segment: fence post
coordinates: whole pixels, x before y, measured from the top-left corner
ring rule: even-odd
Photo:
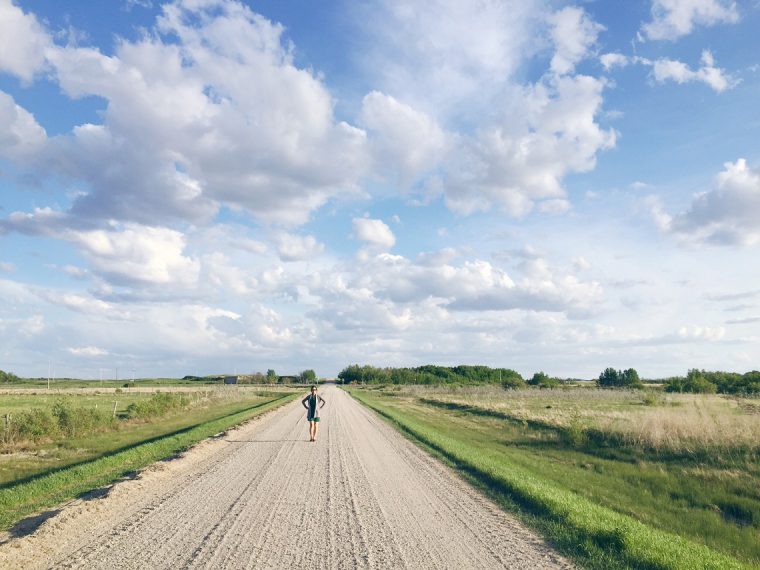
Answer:
[[[118,401],[114,401],[114,405],[113,410],[112,417],[115,418]]]

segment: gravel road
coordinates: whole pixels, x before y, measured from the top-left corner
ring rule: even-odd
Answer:
[[[304,411],[298,401],[220,437],[200,444],[178,459],[160,463],[142,472],[138,478],[114,485],[105,496],[75,501],[47,520],[33,533],[19,538],[5,537],[0,545],[0,568],[174,569],[181,568],[389,568],[393,569],[458,568],[573,568],[571,564],[553,551],[547,544],[462,481],[449,469],[427,455],[338,388],[330,386],[320,391],[328,403],[323,410],[318,443],[309,443]]]

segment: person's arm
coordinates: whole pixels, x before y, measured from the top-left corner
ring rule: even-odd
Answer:
[[[302,401],[302,405],[308,410],[309,408],[307,402],[309,398],[308,394]]]
[[[319,398],[321,401],[320,410],[326,403],[326,401],[320,395]]]

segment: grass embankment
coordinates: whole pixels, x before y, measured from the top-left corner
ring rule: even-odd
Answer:
[[[754,508],[760,504],[757,471],[715,468],[670,455],[659,458],[649,449],[646,460],[636,457],[636,447],[625,449],[616,444],[600,444],[578,435],[576,427],[563,430],[526,420],[510,421],[491,409],[459,409],[444,402],[434,403],[430,393],[422,399],[419,393],[350,389],[350,393],[399,427],[404,433],[445,459],[553,541],[565,553],[589,568],[714,569],[755,567],[760,561],[760,546]],[[715,500],[711,493],[724,497],[724,512],[718,504],[705,508],[702,502]]]
[[[191,424],[167,434],[165,430],[171,422],[161,422],[163,436],[151,436],[142,431],[138,436],[147,436],[148,440],[131,438],[131,443],[124,449],[111,453],[103,453],[100,457],[62,469],[53,471],[0,489],[0,529],[6,529],[19,520],[33,513],[49,508],[106,484],[157,461],[174,455],[202,440],[293,400],[299,395],[292,393],[259,400],[255,405],[248,402],[244,408],[229,413],[223,408],[217,408],[211,413],[212,417],[199,422],[205,415],[194,415]],[[107,438],[112,438],[114,433],[104,434]]]
[[[0,395],[0,488],[46,472],[96,458],[142,442],[241,411],[276,396],[277,392],[225,387],[218,387],[201,391],[183,392],[165,392],[149,394],[125,393],[78,393],[66,395],[28,394]],[[117,411],[113,417],[114,403]]]

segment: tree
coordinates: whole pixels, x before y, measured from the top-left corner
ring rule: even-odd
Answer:
[[[616,369],[609,367],[604,370],[600,375],[597,381],[597,386],[604,388],[611,388],[619,386],[618,372]]]
[[[634,388],[638,389],[643,388],[643,383],[640,379],[636,369],[630,368],[619,374],[621,386],[627,388]]]
[[[338,378],[343,382],[341,383],[348,384],[354,382],[359,382],[361,379],[361,367],[357,364],[352,364],[345,368],[338,374]]]
[[[597,381],[597,386],[604,388],[643,388],[643,384],[638,375],[637,371],[633,367],[623,371],[619,371],[609,367],[601,373]]]
[[[0,370],[0,382],[15,382],[21,380],[18,376],[11,372],[6,372],[2,370]]]
[[[311,384],[316,383],[317,377],[315,371],[311,369],[308,369],[301,372],[299,376],[301,382]]]
[[[266,373],[266,381],[269,383],[277,383],[278,379],[278,377],[274,369],[268,369]]]

